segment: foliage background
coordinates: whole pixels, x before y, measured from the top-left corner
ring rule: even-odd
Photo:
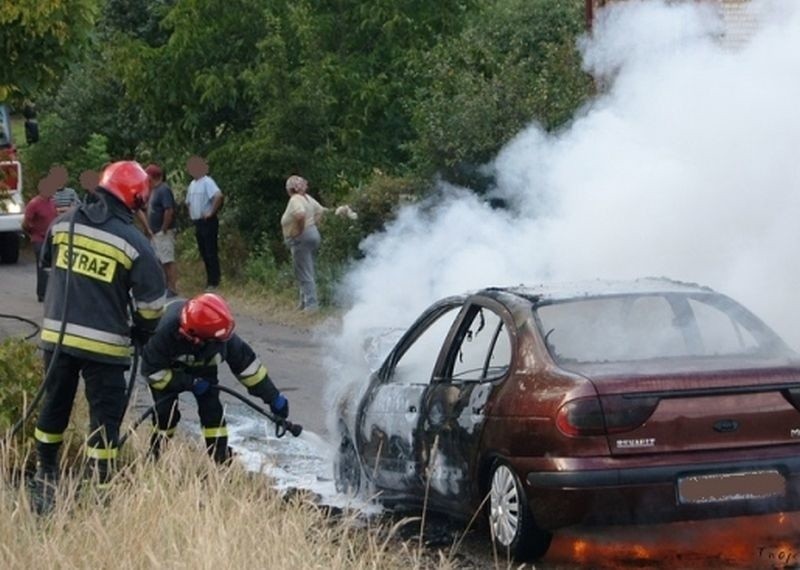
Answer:
[[[356,222],[327,217],[322,226],[324,238],[319,263],[323,297],[332,301],[332,286],[348,262],[359,256],[358,242],[391,219],[398,205],[436,191],[436,180],[444,180],[483,192],[493,184],[480,170],[508,140],[533,120],[552,131],[563,126],[591,92],[592,82],[582,71],[574,40],[584,31],[583,0],[352,0],[60,0],[48,0],[52,5],[75,5],[75,21],[65,21],[67,41],[57,58],[41,51],[36,60],[53,61],[58,81],[6,81],[18,86],[15,101],[35,97],[39,108],[41,142],[23,149],[29,193],[53,163],[67,164],[76,188],[80,172],[123,157],[162,163],[179,195],[187,183],[183,168],[188,155],[207,156],[212,175],[226,194],[222,231],[233,259],[225,276],[253,280],[274,291],[291,285],[288,253],[280,237],[279,220],[287,199],[282,186],[287,176],[297,172],[311,181],[311,193],[328,207],[349,202],[360,215]],[[53,27],[57,11],[44,18]]]
[[[37,354],[35,345],[18,339],[9,338],[0,342],[0,433],[6,433],[23,414],[24,410],[29,406],[41,382],[43,375],[41,359]],[[35,418],[27,423],[25,428],[27,435],[32,436]]]

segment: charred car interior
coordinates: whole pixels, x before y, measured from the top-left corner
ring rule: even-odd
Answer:
[[[339,489],[367,493],[389,506],[406,509],[424,507],[469,519],[484,506],[491,537],[520,561],[545,554],[554,530],[568,525],[675,521],[800,509],[800,359],[776,334],[742,305],[708,288],[664,279],[641,279],[627,282],[591,282],[531,287],[493,288],[440,300],[425,311],[407,330],[368,381],[342,397],[359,401],[351,414],[342,414],[336,476]]]

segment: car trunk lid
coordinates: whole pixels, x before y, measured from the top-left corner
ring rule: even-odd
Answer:
[[[612,455],[708,450],[800,443],[800,363],[779,359],[697,359],[672,363],[668,360],[631,363],[605,363],[580,366],[575,371],[590,379],[596,387],[608,433],[608,443]]]

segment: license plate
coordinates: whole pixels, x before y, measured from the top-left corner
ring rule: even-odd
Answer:
[[[784,478],[778,471],[772,470],[701,475],[683,477],[678,480],[678,495],[680,503],[709,503],[729,501],[761,499],[775,497],[784,496],[786,492],[786,483]]]

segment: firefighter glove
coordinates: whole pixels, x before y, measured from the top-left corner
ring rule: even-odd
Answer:
[[[208,379],[204,378],[194,378],[191,389],[195,396],[200,396],[204,394],[210,389],[211,383]]]
[[[286,397],[279,393],[272,401],[270,404],[270,408],[273,414],[280,417],[284,419],[288,417],[289,413],[289,403]]]

